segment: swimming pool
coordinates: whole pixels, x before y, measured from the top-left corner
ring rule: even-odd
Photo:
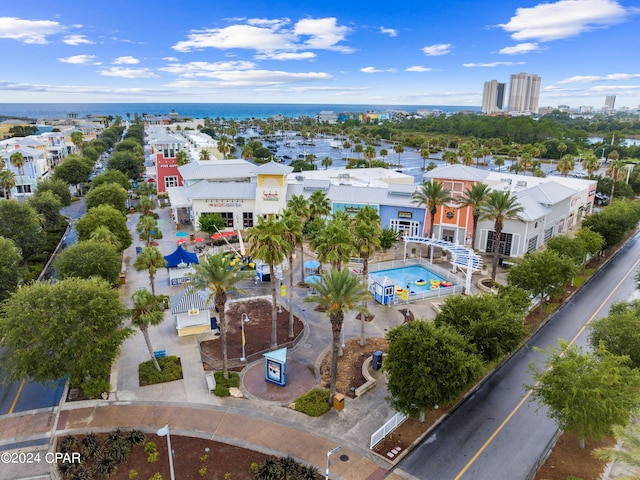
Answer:
[[[415,294],[431,290],[431,281],[438,282],[443,282],[447,280],[436,274],[421,266],[408,266],[377,271],[370,274],[371,279],[386,277],[398,286],[404,289],[409,285],[409,289],[412,294]],[[415,282],[421,280],[425,281],[425,285],[416,285]]]

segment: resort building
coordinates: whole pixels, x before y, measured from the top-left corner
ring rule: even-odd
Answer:
[[[541,84],[541,76],[529,74],[523,72],[518,74],[512,74],[510,81],[509,103],[508,108],[510,113],[538,113],[539,99],[539,95]]]
[[[484,83],[482,106],[482,113],[487,114],[491,114],[503,112],[505,95],[506,93],[506,84],[498,82],[497,80],[492,80]]]

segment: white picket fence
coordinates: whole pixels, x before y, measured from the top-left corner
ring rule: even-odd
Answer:
[[[370,449],[372,449],[390,433],[407,419],[408,417],[400,413],[396,413],[392,418],[387,421],[384,425],[371,435],[370,442]]]

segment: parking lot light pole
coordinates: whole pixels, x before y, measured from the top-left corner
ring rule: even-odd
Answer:
[[[173,461],[173,452],[171,446],[169,427],[167,423],[165,426],[157,431],[157,436],[165,436],[166,434],[167,439],[168,453],[169,457],[170,471],[170,476],[171,480],[175,480],[174,466]]]
[[[247,313],[242,313],[241,318],[241,335],[242,353],[241,362],[246,362],[245,345],[246,343],[245,330],[244,324],[249,322],[249,317]]]

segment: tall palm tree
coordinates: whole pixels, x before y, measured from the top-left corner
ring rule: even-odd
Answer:
[[[593,152],[589,152],[585,157],[582,162],[583,169],[587,171],[590,179],[595,172],[599,170],[600,164],[598,159]]]
[[[310,196],[308,202],[308,206],[309,220],[312,221],[316,218],[325,216],[331,214],[331,203],[325,192],[319,190],[315,190]]]
[[[345,312],[353,310],[360,312],[363,316],[367,314],[366,310],[362,307],[362,302],[370,297],[366,287],[358,276],[354,275],[347,269],[342,270],[332,269],[322,273],[320,280],[312,285],[319,294],[305,297],[302,301],[317,303],[322,307],[331,323],[332,339],[330,377],[330,396],[329,403],[331,404],[336,391],[338,360],[341,342],[341,334]]]
[[[178,166],[182,166],[187,164],[188,162],[189,164],[189,156],[187,152],[183,150],[179,150],[176,155],[176,162]]]
[[[222,370],[224,379],[229,379],[229,370],[227,336],[227,322],[225,312],[226,303],[228,298],[228,292],[238,291],[236,285],[240,280],[248,278],[253,274],[239,270],[239,264],[231,265],[230,256],[219,253],[214,255],[207,255],[200,259],[200,263],[194,266],[194,272],[187,287],[194,293],[200,290],[209,290],[209,295],[206,303],[208,307],[213,299],[213,304],[218,317],[218,326],[220,333],[220,340],[222,355]]]
[[[626,167],[624,161],[616,159],[611,162],[606,171],[606,175],[611,178],[612,182],[611,197],[611,202],[614,198],[615,186],[616,182],[621,181],[624,177]]]
[[[309,202],[301,195],[293,195],[289,200],[287,204],[287,209],[295,212],[298,217],[301,221],[303,225],[303,234],[304,232],[304,226],[309,218]],[[300,250],[300,264],[301,276],[300,283],[304,284],[305,273],[304,272],[304,235],[299,242]]]
[[[557,169],[561,174],[562,176],[566,177],[570,171],[572,171],[575,167],[575,160],[571,154],[567,154],[562,157],[558,162]]]
[[[219,152],[223,154],[223,159],[226,159],[226,155],[230,152],[231,146],[231,145],[227,136],[222,135],[217,141],[217,147]]]
[[[352,234],[349,229],[350,219],[348,215],[343,211],[338,211],[328,223],[318,233],[310,242],[311,247],[317,252],[319,260],[323,263],[330,263],[334,268],[341,269],[343,265],[349,262],[355,250],[354,239]]]
[[[442,154],[442,158],[446,163],[451,165],[454,164],[458,164],[458,156],[456,152],[452,150],[447,150]]]
[[[520,219],[519,214],[523,211],[523,207],[518,203],[518,199],[510,194],[512,192],[495,190],[488,193],[486,200],[480,207],[480,219],[486,219],[494,222],[494,229],[495,235],[493,249],[493,258],[491,279],[495,282],[498,261],[500,254],[501,237],[505,220]]]
[[[150,246],[152,236],[152,232],[157,231],[159,227],[158,222],[153,216],[148,215],[144,215],[139,218],[136,228],[136,230],[145,240],[147,246]]]
[[[399,143],[395,145],[393,149],[398,155],[398,165],[400,168],[401,164],[400,157],[403,152],[404,154],[405,149],[403,145]]]
[[[469,188],[465,188],[464,195],[460,201],[461,205],[470,208],[472,211],[473,224],[472,243],[472,248],[475,249],[476,247],[477,226],[480,215],[480,207],[486,200],[489,190],[488,185],[483,183],[476,183]]]
[[[369,259],[376,251],[381,248],[381,240],[382,230],[380,217],[376,209],[368,205],[359,210],[352,222],[352,230],[356,252],[362,260],[362,279],[365,286],[368,286]],[[361,326],[360,345],[365,346],[365,315],[361,314]],[[366,309],[367,305],[365,300],[362,306]]]
[[[20,178],[19,178],[22,191],[23,196],[24,194],[24,186],[22,178],[24,174],[24,166],[26,161],[22,153],[17,151],[10,155],[10,162],[13,166],[17,168],[19,173]]]
[[[257,224],[247,230],[247,238],[248,250],[255,259],[258,259],[269,265],[271,290],[272,296],[272,318],[271,349],[277,348],[277,282],[275,266],[283,262],[289,245],[284,238],[285,228],[285,223],[277,219],[275,215],[270,214],[266,217],[260,216]]]
[[[7,199],[11,199],[11,189],[16,186],[16,181],[14,172],[10,170],[0,170],[0,184],[4,192]]]
[[[210,160],[210,152],[206,149],[202,149],[199,153],[199,159],[202,160]]]
[[[166,266],[167,263],[164,257],[158,248],[154,246],[144,246],[134,262],[134,268],[139,271],[148,270],[151,289],[154,296],[155,294],[155,275],[158,269]]]
[[[364,153],[364,158],[369,162],[369,166],[371,169],[372,165],[372,161],[376,158],[376,152],[375,148],[371,145],[368,145],[364,150],[363,155]]]
[[[148,330],[150,326],[158,326],[163,320],[163,313],[161,309],[161,303],[158,297],[154,295],[146,289],[139,289],[132,294],[133,307],[130,311],[131,320],[133,325],[139,328],[142,333],[152,361],[157,370],[162,371],[155,356],[150,339]]]
[[[412,203],[416,203],[420,206],[425,206],[430,215],[430,226],[427,237],[433,238],[435,217],[438,207],[443,205],[447,202],[451,201],[450,193],[448,189],[444,188],[443,183],[436,180],[431,180],[423,183],[421,186],[412,196]]]
[[[288,208],[282,211],[282,220],[284,224],[284,230],[283,237],[287,244],[286,250],[289,267],[289,290],[288,292],[289,316],[288,335],[290,339],[294,336],[293,293],[293,254],[297,245],[301,244],[303,240],[303,222],[294,210]]]
[[[137,211],[143,214],[143,216],[147,216],[151,214],[152,210],[154,210],[157,204],[148,196],[141,196],[138,201],[136,208]]]

